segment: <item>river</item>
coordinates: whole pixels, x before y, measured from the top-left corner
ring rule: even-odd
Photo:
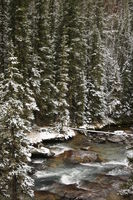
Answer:
[[[123,200],[123,198],[118,194],[118,190],[122,187],[120,186],[127,181],[130,176],[131,171],[128,165],[127,155],[127,151],[124,145],[109,143],[100,144],[96,143],[91,143],[88,137],[79,133],[78,135],[71,140],[61,143],[45,144],[45,146],[51,149],[55,154],[54,158],[43,159],[34,159],[33,161],[36,171],[34,175],[35,183],[35,195],[38,200],[97,200]]]

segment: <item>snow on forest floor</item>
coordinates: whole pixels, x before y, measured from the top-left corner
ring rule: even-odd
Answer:
[[[34,126],[32,130],[30,131],[32,132],[27,133],[27,137],[29,140],[31,144],[35,144],[40,143],[45,140],[66,140],[75,136],[76,134],[76,132],[69,127],[63,127],[63,129],[61,132],[59,127],[53,127],[43,126],[45,127]],[[118,136],[122,136],[131,135],[122,130],[118,130],[111,133],[115,134],[114,135]],[[84,128],[83,126],[82,128]]]
[[[58,127],[57,128],[51,127],[34,127],[32,131],[29,133],[27,133],[27,137],[32,144],[39,143],[45,140],[54,140],[52,139],[59,140],[57,139],[61,140],[64,139],[66,140],[75,136],[76,135],[75,131],[68,127],[63,127],[63,130],[61,134],[60,131]]]

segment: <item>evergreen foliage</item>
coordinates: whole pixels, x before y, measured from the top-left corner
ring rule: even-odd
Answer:
[[[29,131],[31,127],[31,123],[34,120],[33,111],[37,109],[37,106],[33,94],[32,90],[30,89],[29,82],[28,70],[30,66],[30,62],[29,51],[30,47],[27,35],[28,29],[26,9],[28,6],[27,2],[23,2],[5,1],[3,3],[3,7],[1,7],[2,17],[2,24],[6,20],[7,29],[3,28],[2,37],[7,39],[4,43],[0,42],[1,47],[6,54],[6,55],[2,60],[0,86],[1,95],[0,104],[0,125],[1,129],[0,138],[0,162],[1,160],[0,169],[0,195],[4,196],[6,200],[7,199],[14,200],[18,200],[24,198],[27,196],[33,196],[33,192],[32,190],[33,184],[32,180],[28,174],[30,172],[30,168],[28,165],[29,160],[30,162],[29,143],[26,139],[25,131]],[[13,11],[16,15],[11,15]]]
[[[21,199],[20,194],[26,194],[28,189],[30,181],[28,175],[29,167],[27,166],[29,154],[28,148],[29,144],[25,138],[25,132],[30,130],[33,124],[44,125],[51,125],[72,126],[77,126],[104,125],[112,123],[131,123],[133,118],[133,4],[131,0],[119,1],[89,0],[22,0],[1,0],[0,5],[0,100],[0,144],[4,144],[0,146],[0,195],[7,195],[7,199],[17,200]]]
[[[0,137],[1,148],[0,149],[1,154],[0,159],[1,163],[0,167],[1,171],[0,182],[0,188],[3,195],[8,199],[12,200],[21,199],[21,196],[29,194],[27,195],[33,196],[33,191],[32,193],[31,187],[33,183],[32,179],[28,176],[28,172],[30,172],[30,167],[27,165],[30,159],[29,148],[29,144],[25,137],[24,131],[29,131],[30,126],[30,122],[33,118],[32,110],[35,109],[34,103],[35,104],[34,100],[31,95],[32,94],[25,93],[25,87],[20,82],[23,81],[23,77],[20,72],[16,66],[18,64],[17,57],[14,56],[13,52],[11,52],[9,58],[9,62],[6,70],[0,85],[1,93],[0,118],[2,130]],[[23,99],[28,99],[25,103]],[[21,98],[19,97],[21,93]]]
[[[52,30],[54,34],[53,26],[54,26],[53,18],[51,11],[51,5],[54,6],[50,2],[43,0],[39,0],[35,1],[35,15],[36,13],[35,20],[35,50],[37,56],[38,64],[38,68],[40,72],[40,94],[36,96],[36,100],[39,108],[41,112],[38,113],[36,117],[39,121],[42,120],[46,123],[52,123],[55,121],[55,117],[57,113],[57,103],[55,98],[56,92],[57,94],[57,89],[55,85],[55,66],[54,39],[55,41],[54,35],[52,34]]]

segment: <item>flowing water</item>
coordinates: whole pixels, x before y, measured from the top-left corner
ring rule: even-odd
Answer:
[[[67,199],[74,199],[75,195],[79,195],[78,192],[80,191],[81,199],[90,199],[98,200],[102,199],[113,200],[117,199],[121,200],[122,198],[117,195],[117,191],[122,183],[126,182],[130,174],[130,170],[128,166],[127,154],[125,146],[117,144],[109,143],[102,144],[90,143],[89,138],[83,135],[79,134],[73,139],[64,143],[48,144],[46,145],[57,155],[53,158],[46,159],[45,161],[41,160],[34,160],[34,164],[42,166],[35,172],[35,190],[38,191],[37,195],[43,191],[43,195],[36,199],[50,199],[48,200],[58,199],[62,200]],[[100,162],[73,162],[73,161],[66,152],[73,152],[81,150],[81,151],[86,153],[87,149],[84,148],[88,148],[90,152],[97,153],[100,158]],[[45,198],[45,194],[52,193],[53,196],[47,197]],[[71,190],[71,194],[65,195],[70,192],[68,191]],[[101,197],[97,195],[98,191]],[[64,198],[63,194],[64,195],[68,196]]]

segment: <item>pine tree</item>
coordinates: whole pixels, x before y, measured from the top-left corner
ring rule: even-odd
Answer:
[[[59,91],[58,100],[58,111],[59,123],[61,123],[62,128],[64,125],[67,126],[69,125],[69,120],[70,122],[69,115],[69,106],[67,101],[68,87],[68,83],[69,79],[68,74],[68,64],[69,66],[68,55],[69,55],[67,43],[67,35],[63,32],[62,38],[61,49],[60,49],[61,51],[59,57],[60,61],[59,72],[59,78],[57,83],[57,87]]]
[[[25,132],[30,130],[31,124],[34,121],[33,110],[37,109],[36,103],[33,97],[32,91],[30,90],[28,78],[29,60],[29,49],[27,37],[27,18],[26,16],[27,12],[28,2],[12,1],[3,2],[4,6],[6,5],[4,13],[8,16],[3,16],[3,22],[8,19],[7,24],[8,35],[4,31],[2,37],[5,38],[6,36],[6,42],[8,45],[8,50],[5,45],[3,47],[7,54],[3,56],[4,64],[4,69],[1,74],[0,87],[1,94],[0,107],[0,125],[2,128],[0,135],[0,141],[1,145],[0,152],[0,162],[1,160],[0,171],[1,174],[0,179],[0,187],[1,195],[6,197],[3,199],[18,200],[23,199],[29,196],[33,196],[32,186],[33,182],[29,175],[30,167],[28,166],[29,158],[29,143],[26,139]],[[10,3],[8,4],[4,4],[5,3]]]
[[[131,104],[130,108],[131,106],[131,116],[133,116],[133,45],[132,43],[131,50],[130,64],[131,74],[131,83],[130,84],[131,88],[130,86],[131,91],[130,106]],[[131,34],[131,39],[133,42],[133,2],[131,1],[129,2],[130,16],[130,27],[131,29],[130,28]]]
[[[93,28],[92,43],[92,48],[90,64],[90,76],[89,83],[90,81],[89,92],[89,100],[91,117],[94,124],[95,120],[98,122],[102,122],[103,114],[104,110],[103,103],[104,102],[103,99],[104,98],[103,93],[103,82],[102,84],[103,76],[103,64],[104,66],[103,59],[102,50],[100,33],[99,32],[98,28],[95,25]]]
[[[115,43],[116,43],[115,50],[116,50],[117,60],[120,70],[122,85],[122,92],[121,97],[120,99],[122,104],[121,109],[121,118],[120,116],[121,122],[126,120],[127,116],[130,116],[131,114],[131,107],[130,102],[132,94],[131,89],[131,68],[129,62],[130,64],[131,54],[131,45],[132,43],[130,25],[130,19],[131,21],[130,15],[128,1],[123,1],[121,7],[121,11],[122,12],[118,13],[118,18],[119,22],[118,31]]]
[[[121,110],[121,97],[122,89],[121,78],[119,66],[117,62],[108,49],[108,54],[105,55],[109,57],[108,61],[107,62],[107,58],[105,63],[106,65],[106,70],[105,74],[106,84],[106,99],[108,108],[107,115],[110,122],[111,123],[117,123],[122,113]]]
[[[106,123],[106,109],[107,111],[106,104],[105,94],[104,81],[104,73],[105,75],[104,68],[104,55],[103,36],[103,1],[99,1],[92,5],[93,15],[94,15],[89,23],[91,24],[92,29],[88,44],[89,44],[89,53],[90,53],[87,73],[88,81],[87,79],[88,85],[88,106],[90,114],[90,119],[91,123]]]
[[[30,96],[29,102],[23,102],[23,96],[25,99],[25,89],[22,85],[20,81],[24,80],[18,69],[15,65],[18,65],[17,59],[12,52],[9,58],[8,70],[7,69],[2,82],[1,83],[1,120],[0,118],[1,123],[1,127],[3,127],[0,137],[0,141],[2,142],[1,155],[1,185],[0,185],[2,193],[6,196],[7,199],[17,200],[21,199],[23,195],[33,195],[31,188],[33,182],[27,173],[30,169],[27,164],[29,161],[29,149],[28,151],[29,145],[27,140],[26,142],[26,137],[23,131],[29,131],[30,124],[29,119],[32,119],[32,108],[36,107],[32,105],[36,102],[32,101]],[[25,112],[28,118],[27,120],[25,117]],[[21,98],[20,96],[21,93]]]
[[[27,19],[28,25],[28,31],[27,36],[29,43],[28,41],[29,51],[29,70],[28,68],[29,74],[29,80],[30,88],[32,89],[34,96],[34,97],[37,101],[39,94],[40,96],[40,80],[41,78],[39,64],[39,59],[36,48],[36,28],[37,30],[36,25],[36,18],[35,1],[31,1],[29,5],[27,16],[28,20]]]
[[[67,97],[68,95],[68,86],[69,78],[68,74],[69,68],[69,61],[68,56],[69,58],[69,53],[68,40],[67,29],[65,25],[65,13],[66,15],[64,8],[65,6],[63,1],[62,4],[60,6],[60,11],[58,14],[59,18],[58,19],[57,33],[58,33],[56,40],[55,49],[56,49],[56,53],[55,57],[56,61],[56,85],[58,89],[58,95],[57,99],[58,103],[58,117],[56,120],[61,126],[62,129],[64,125],[67,126],[68,126],[70,122],[68,99]]]
[[[83,26],[82,22],[80,19],[79,5],[79,1],[72,1],[74,2],[69,1],[65,2],[66,8],[65,6],[66,13],[65,17],[66,21],[66,26],[67,30],[68,40],[69,55],[68,60],[69,58],[69,78],[70,76],[69,83],[69,97],[68,95],[70,109],[70,113],[71,123],[77,125],[83,125],[85,121],[85,111],[86,97],[85,93],[86,93],[85,89],[85,85],[83,77],[84,77],[84,73],[86,62],[85,45],[82,28]]]
[[[1,1],[0,6],[0,31],[1,29],[0,34],[0,73],[4,73],[5,68],[7,61],[8,44],[8,40],[7,36],[9,31],[9,16],[8,7],[9,9],[8,1]]]
[[[37,121],[42,121],[49,124],[54,122],[56,114],[57,114],[57,103],[55,98],[57,91],[57,89],[55,85],[55,69],[54,43],[54,39],[52,35],[51,34],[53,20],[50,12],[50,2],[45,0],[36,0],[35,5],[36,12],[36,16],[35,23],[36,23],[35,44],[36,53],[38,61],[38,67],[40,70],[41,74],[40,91],[40,95],[38,95],[37,102],[38,108],[39,106],[40,111],[37,115],[36,113],[36,119],[39,118]]]
[[[87,58],[87,62],[85,72],[86,70],[86,83],[87,89],[86,104],[86,108],[85,112],[87,121],[87,125],[93,124],[92,123],[92,122],[90,110],[90,103],[89,105],[90,101],[89,94],[90,80],[91,82],[90,77],[90,68],[91,52],[91,36],[93,25],[93,14],[94,12],[93,7],[93,3],[94,2],[90,1],[86,3],[86,2],[85,0],[86,5],[85,20],[85,34],[86,42]]]
[[[116,10],[115,9],[114,10],[115,6],[114,2],[108,2],[106,6],[104,12],[105,10],[104,17],[104,35],[103,33],[104,41],[104,59],[105,67],[104,65],[105,76],[104,80],[105,84],[105,89],[107,106],[108,110],[107,108],[108,123],[112,123],[117,122],[121,115],[121,100],[122,84],[121,80],[120,67],[118,63],[117,56],[115,51],[115,47],[116,45],[115,40],[118,29],[118,14]]]

